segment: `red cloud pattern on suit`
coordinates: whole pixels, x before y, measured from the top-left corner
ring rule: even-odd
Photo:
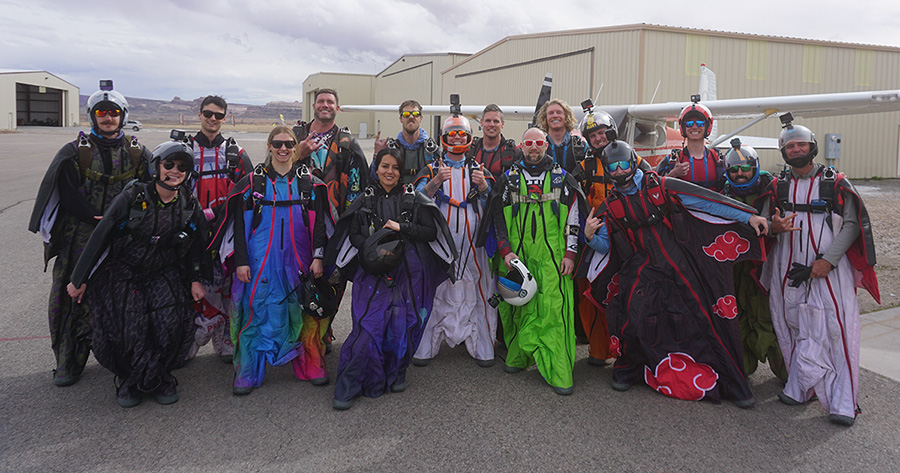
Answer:
[[[653,389],[670,397],[685,400],[697,401],[702,399],[706,392],[714,388],[717,384],[718,374],[708,365],[696,362],[689,354],[677,353],[671,353],[658,364],[654,372],[645,365],[645,382]]]
[[[620,341],[618,337],[614,335],[610,337],[609,349],[609,353],[613,356],[618,358],[622,355]]]
[[[746,253],[750,248],[750,242],[734,231],[729,231],[721,235],[717,236],[715,241],[708,246],[703,247],[704,252],[709,256],[715,258],[718,262],[732,261],[736,260],[740,255]]]
[[[714,311],[719,317],[727,319],[734,319],[737,315],[737,305],[735,296],[731,295],[727,295],[718,299],[713,308]]]
[[[607,296],[603,302],[603,305],[608,305],[613,298],[618,295],[620,291],[619,280],[619,275],[617,272],[611,279],[607,286]]]

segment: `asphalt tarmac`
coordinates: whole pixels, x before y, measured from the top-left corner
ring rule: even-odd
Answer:
[[[557,396],[533,368],[514,375],[504,373],[502,359],[492,368],[479,368],[463,348],[444,348],[428,367],[410,367],[406,392],[358,400],[352,410],[340,412],[331,408],[333,386],[317,387],[295,379],[289,366],[269,367],[265,384],[246,397],[231,395],[233,368],[218,359],[209,344],[184,368],[176,371],[180,401],[164,407],[149,399],[131,410],[117,406],[112,375],[91,358],[82,379],[72,387],[53,386],[51,375],[54,364],[47,327],[47,299],[51,276],[43,271],[41,238],[26,231],[39,181],[56,150],[77,135],[77,129],[28,128],[16,133],[0,134],[0,276],[0,420],[0,471],[78,472],[167,471],[571,471],[788,471],[809,472],[900,471],[900,436],[897,429],[900,392],[898,381],[864,369],[860,376],[860,415],[852,428],[833,426],[817,402],[791,408],[776,400],[781,384],[765,365],[749,378],[758,405],[745,411],[729,403],[689,402],[670,399],[642,385],[623,393],[610,389],[611,369],[587,365],[587,346],[578,345],[573,396]],[[336,349],[326,358],[330,369],[335,370],[341,343],[351,329],[348,299],[335,321]],[[263,157],[265,133],[237,134],[256,163]],[[166,130],[145,130],[136,134],[150,148],[167,139]]]

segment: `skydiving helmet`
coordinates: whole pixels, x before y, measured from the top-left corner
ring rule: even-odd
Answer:
[[[753,147],[746,145],[742,145],[739,138],[734,138],[731,142],[732,147],[725,156],[724,163],[726,170],[725,177],[729,184],[735,191],[738,195],[743,195],[754,189],[759,177],[759,157],[757,152]],[[735,166],[750,166],[753,174],[751,178],[745,183],[735,183],[727,170]]]
[[[371,275],[379,275],[387,273],[398,267],[401,263],[405,254],[405,244],[398,232],[387,228],[382,228],[377,231],[367,238],[362,248],[359,253],[359,261],[364,271]]]
[[[604,131],[607,129],[617,130],[616,124],[611,115],[603,111],[597,111],[587,114],[581,128],[581,135],[587,142],[589,147],[593,150],[591,145],[589,136],[596,131]]]
[[[92,125],[92,129],[99,134],[99,130],[95,113],[96,110],[108,110],[115,109],[120,110],[120,116],[119,126],[117,131],[122,129],[128,118],[128,103],[124,96],[120,93],[112,89],[112,80],[100,80],[100,89],[92,94],[88,99],[87,104],[88,114]]]
[[[462,116],[455,115],[446,119],[442,125],[441,136],[440,140],[443,148],[452,154],[465,154],[473,142],[472,129],[468,119]],[[448,142],[449,132],[465,132],[467,136],[467,142],[463,145],[450,145]]]
[[[706,106],[696,102],[683,108],[679,116],[679,127],[682,137],[687,137],[687,128],[684,123],[690,118],[701,119],[705,120],[704,129],[704,138],[709,137],[712,128],[713,118],[711,111]]]
[[[627,142],[616,140],[616,135],[615,131],[609,130],[607,134],[610,144],[605,147],[601,153],[601,162],[604,169],[604,173],[618,184],[624,184],[628,182],[636,172],[637,166],[637,156],[632,147]],[[621,168],[628,170],[627,174],[617,176],[613,176],[611,172]]]
[[[817,154],[818,150],[817,142],[814,133],[807,127],[800,125],[792,125],[788,120],[781,132],[778,143],[783,160],[790,166],[798,168],[802,168],[808,165]],[[810,143],[810,149],[808,153],[802,156],[792,158],[788,158],[785,148],[790,142],[806,142]]]
[[[184,142],[176,141],[169,141],[159,145],[153,150],[151,159],[149,165],[151,177],[154,182],[158,182],[162,187],[171,190],[175,190],[177,186],[170,186],[165,181],[160,181],[161,172],[160,168],[165,160],[177,164],[182,163],[187,166],[184,180],[178,185],[187,185],[192,176],[194,159],[192,147]]]
[[[537,283],[533,276],[521,260],[517,258],[510,261],[510,269],[506,275],[498,277],[497,287],[500,297],[506,302],[515,306],[522,306],[526,304],[533,298],[537,291]]]
[[[305,273],[300,273],[300,281],[302,290],[301,297],[301,302],[303,310],[311,315],[315,318],[321,319],[327,317],[336,310],[336,289],[323,278],[316,279]]]

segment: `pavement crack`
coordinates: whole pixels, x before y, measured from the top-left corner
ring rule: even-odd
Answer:
[[[25,202],[32,201],[36,200],[34,199],[36,198],[32,198],[28,199],[24,199],[17,202],[4,208],[0,209],[0,214],[4,213],[5,211]]]

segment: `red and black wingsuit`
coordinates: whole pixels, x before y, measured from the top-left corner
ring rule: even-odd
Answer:
[[[689,400],[707,399],[717,402],[722,398],[752,402],[752,395],[746,380],[732,279],[732,264],[737,261],[764,259],[765,251],[754,229],[748,225],[686,208],[680,197],[689,195],[755,214],[751,207],[686,181],[661,177],[652,172],[643,174],[641,189],[630,196],[614,189],[596,212],[605,220],[610,233],[610,251],[605,256],[586,250],[578,271],[592,279],[590,294],[596,303],[606,307],[612,354],[618,357],[614,367],[613,382],[630,385],[642,379],[651,387],[671,397]]]

